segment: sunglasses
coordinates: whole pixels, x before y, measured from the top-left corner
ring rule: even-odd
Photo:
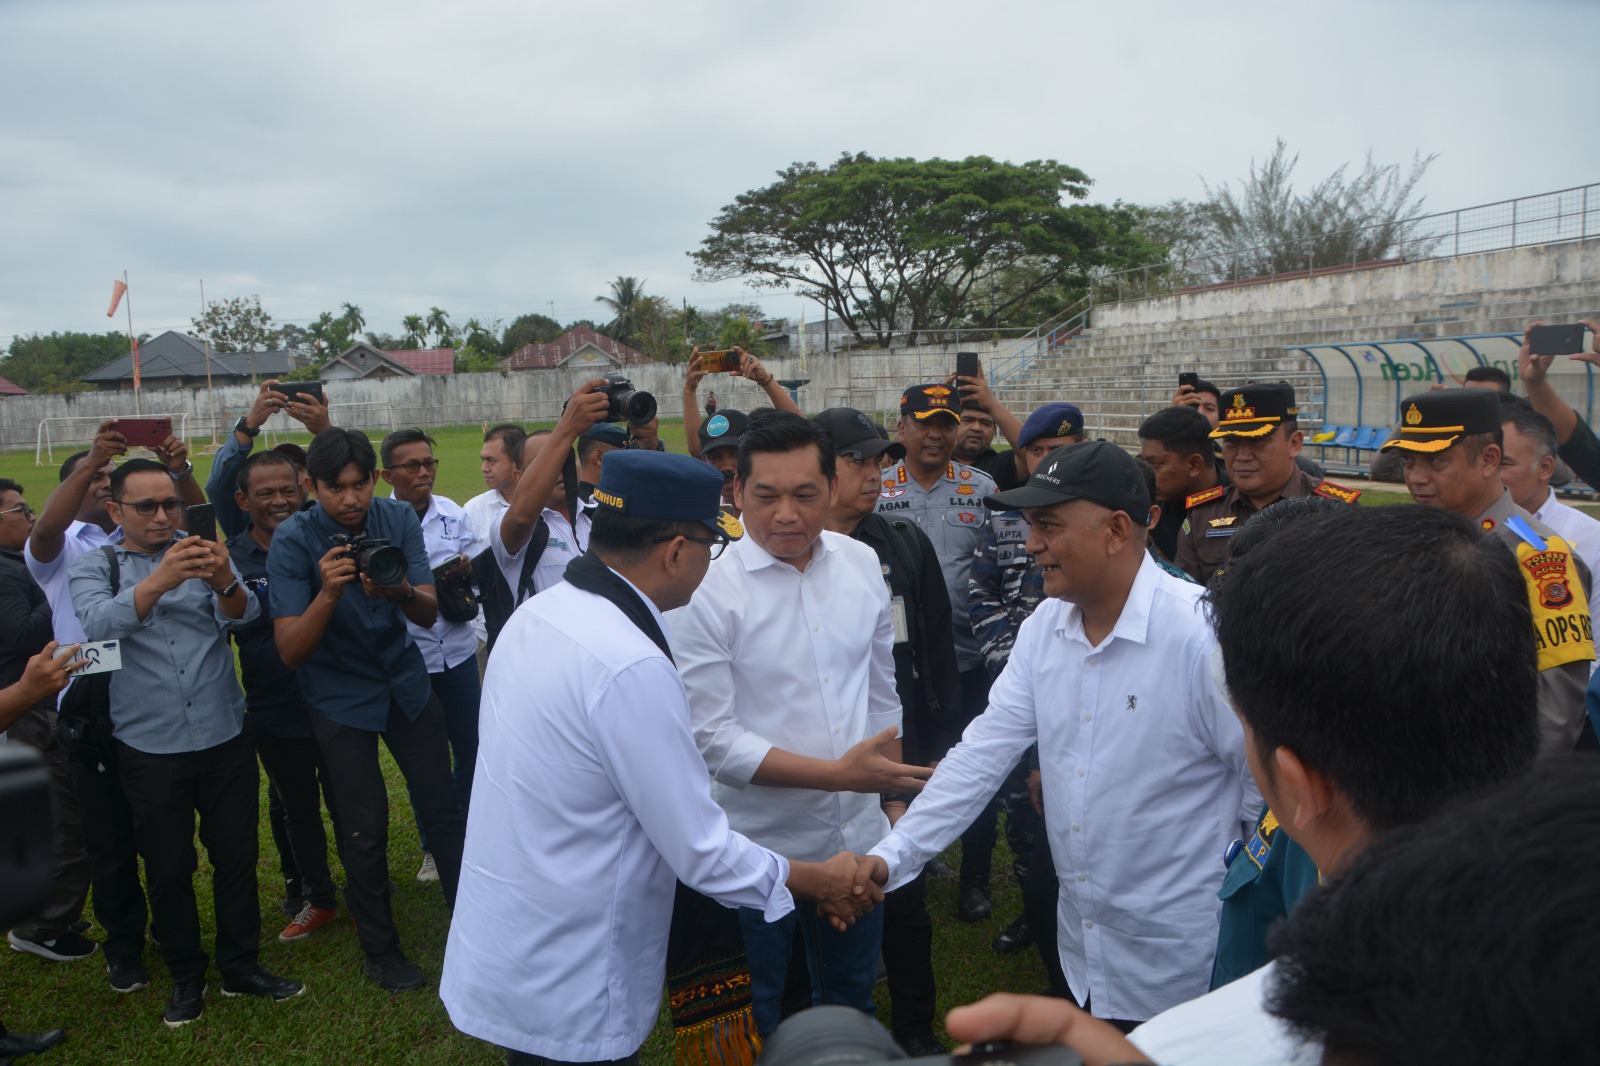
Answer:
[[[140,516],[149,517],[155,515],[158,509],[164,511],[169,515],[177,515],[183,513],[185,506],[184,501],[177,497],[159,501],[146,499],[129,503],[122,500],[115,500],[119,505],[125,507],[130,507]]]
[[[415,476],[425,470],[431,473],[437,468],[439,461],[436,457],[423,460],[415,460],[384,468],[391,471],[396,470],[404,471],[410,476]]]

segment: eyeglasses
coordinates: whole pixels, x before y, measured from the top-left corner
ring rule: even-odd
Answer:
[[[185,506],[184,501],[178,498],[170,498],[159,501],[146,499],[130,503],[122,500],[115,500],[119,505],[132,508],[138,515],[148,517],[155,515],[158,509],[165,511],[169,515],[177,515],[183,513]]]
[[[423,460],[415,460],[384,468],[391,471],[403,470],[410,476],[415,476],[420,472],[425,470],[431,473],[437,468],[439,461],[436,457]]]
[[[36,513],[27,503],[23,503],[11,509],[0,510],[0,515],[15,513],[20,511],[26,519],[32,519]]]
[[[710,546],[710,558],[714,560],[719,558],[729,541],[726,537],[701,537],[683,534],[653,537],[653,544],[665,543],[673,540],[680,536],[686,540]]]

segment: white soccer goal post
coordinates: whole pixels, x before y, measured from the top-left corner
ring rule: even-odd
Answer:
[[[100,424],[111,418],[149,418],[164,417],[171,420],[176,438],[187,440],[188,413],[155,413],[144,415],[126,414],[46,417],[39,422],[36,437],[36,466],[54,464],[53,447],[62,446],[64,450],[70,445],[74,451],[92,442]]]

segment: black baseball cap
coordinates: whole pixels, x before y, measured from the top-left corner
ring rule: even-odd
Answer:
[[[1134,458],[1120,447],[1108,441],[1091,441],[1059,447],[1047,455],[1024,486],[984,498],[985,507],[995,510],[1015,510],[1049,506],[1070,500],[1083,499],[1126,513],[1136,525],[1147,525],[1151,502],[1145,480]]]
[[[715,413],[708,415],[698,428],[701,454],[716,448],[727,447],[737,447],[740,439],[748,427],[749,417],[743,412],[736,410],[719,408]]]
[[[1464,436],[1493,433],[1501,427],[1501,409],[1499,393],[1483,389],[1456,388],[1418,393],[1401,401],[1402,414],[1398,434],[1379,448],[1385,452],[1399,450],[1428,454],[1445,451]]]
[[[906,450],[903,444],[886,439],[879,427],[863,412],[850,408],[834,408],[821,411],[810,420],[831,437],[835,453],[860,461],[888,453],[896,462],[905,457]]]

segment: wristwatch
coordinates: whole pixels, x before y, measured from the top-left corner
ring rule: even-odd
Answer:
[[[410,591],[397,602],[402,606],[411,603],[417,596],[417,591],[414,585]]]
[[[235,579],[229,586],[217,593],[218,599],[225,599],[232,596],[240,587],[240,581]]]
[[[194,467],[192,462],[186,461],[185,465],[182,469],[174,470],[169,469],[169,475],[176,481],[193,474]]]
[[[235,432],[242,433],[253,439],[259,435],[260,431],[260,427],[252,427],[248,424],[246,416],[241,415],[233,428]]]

